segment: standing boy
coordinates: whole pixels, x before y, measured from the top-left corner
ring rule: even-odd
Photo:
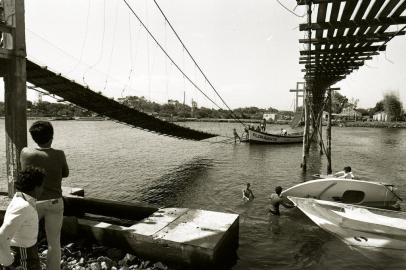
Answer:
[[[43,191],[37,203],[37,207],[39,219],[45,218],[45,229],[48,246],[47,261],[47,270],[60,270],[61,252],[60,237],[63,219],[63,205],[61,184],[62,178],[69,176],[69,170],[64,152],[51,147],[53,139],[53,128],[50,122],[46,121],[37,121],[30,127],[29,131],[37,146],[36,148],[24,148],[21,153],[20,157],[21,163],[23,169],[29,166],[35,166],[44,169],[46,176],[44,180]]]
[[[288,208],[292,208],[295,206],[292,204],[286,203],[283,196],[281,196],[282,188],[281,186],[277,186],[275,189],[275,193],[272,193],[270,197],[270,207],[269,212],[275,215],[279,216],[280,214],[279,206],[282,204],[284,207]]]
[[[39,261],[37,245],[38,225],[38,216],[35,203],[42,190],[42,185],[45,175],[43,171],[37,168],[27,168],[21,171],[15,183],[16,192],[9,205],[6,211],[2,225],[0,229],[0,264],[9,269],[16,269],[37,270],[41,270]]]

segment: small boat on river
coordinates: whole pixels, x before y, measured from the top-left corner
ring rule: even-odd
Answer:
[[[398,259],[406,259],[406,212],[387,210],[368,207],[358,206],[306,198],[288,197],[299,209],[321,228],[337,237],[348,245],[364,254],[371,254],[371,252],[376,252]]]
[[[362,205],[366,206],[390,209],[397,209],[396,205],[397,201],[402,199],[395,193],[394,185],[377,182],[349,179],[329,178],[327,179],[322,179],[312,180],[298,184],[283,191],[281,195],[305,198],[312,198],[329,201]]]
[[[250,142],[248,143],[267,144],[285,144],[298,143],[302,143],[303,139],[303,133],[293,133],[286,135],[273,134],[255,130],[248,130],[248,135],[245,137],[247,137],[245,141]]]

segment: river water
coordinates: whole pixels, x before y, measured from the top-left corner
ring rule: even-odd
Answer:
[[[318,149],[311,149],[311,164],[306,174],[302,173],[300,166],[302,149],[301,145],[262,145],[236,144],[223,137],[225,143],[195,142],[160,136],[109,121],[54,121],[55,134],[54,147],[64,149],[71,169],[71,176],[65,180],[64,185],[84,188],[86,196],[125,201],[140,201],[165,206],[196,208],[240,214],[240,242],[237,264],[231,269],[348,269],[382,269],[404,269],[406,265],[393,260],[380,264],[352,250],[336,238],[321,230],[297,209],[281,209],[281,217],[270,217],[267,213],[269,195],[277,185],[288,187],[311,178],[312,173],[325,173],[326,167],[325,156],[320,156]],[[355,175],[359,178],[396,184],[399,188],[398,194],[406,198],[406,129],[338,128],[333,128],[333,171],[341,170],[346,164],[351,166]],[[238,123],[204,123],[192,122],[181,124],[194,128],[232,137],[232,128],[243,129]],[[5,167],[4,119],[0,123],[0,149],[3,153],[0,168],[2,186],[6,186]],[[256,197],[252,203],[244,204],[241,199],[241,191],[249,181]],[[268,130],[280,131],[281,126],[269,126]],[[28,144],[34,146],[30,138]]]

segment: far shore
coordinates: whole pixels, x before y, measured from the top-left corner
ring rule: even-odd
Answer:
[[[331,126],[340,127],[354,127],[377,128],[406,128],[406,121],[398,122],[391,122],[369,121],[334,121]],[[240,122],[250,124],[257,124],[262,123],[263,119],[228,119],[206,118],[176,118],[171,121],[168,119],[160,119],[175,123],[180,122],[206,122],[229,123],[238,123]],[[27,120],[37,120],[60,121],[96,121],[111,120],[106,117],[97,116],[95,117],[77,117],[73,118],[63,117],[27,117]],[[274,122],[267,121],[267,125],[286,125],[290,124],[291,120],[278,120]],[[323,122],[323,126],[327,126],[327,122]],[[0,116],[0,119],[5,119],[5,116]]]

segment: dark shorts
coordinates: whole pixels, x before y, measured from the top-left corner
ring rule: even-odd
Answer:
[[[17,269],[26,270],[41,270],[41,268],[38,253],[38,249],[36,243],[34,246],[27,248],[17,247],[11,246],[11,249],[14,255],[14,263],[11,265],[14,267],[20,267]],[[7,270],[9,269],[13,269],[14,268],[5,267],[3,268]]]

